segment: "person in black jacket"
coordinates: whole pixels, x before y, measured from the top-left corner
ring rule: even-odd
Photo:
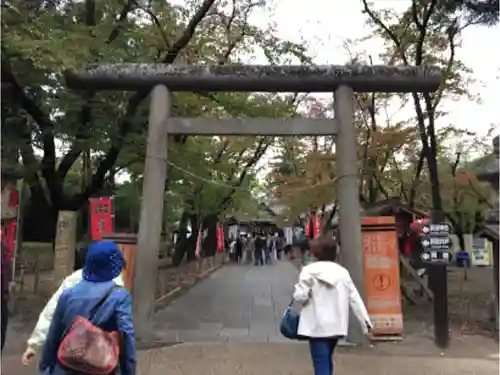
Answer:
[[[243,252],[243,241],[240,235],[238,238],[237,236],[235,247],[235,259],[236,263],[241,263]]]
[[[264,264],[263,255],[264,249],[266,245],[266,241],[262,235],[258,234],[256,237],[255,242],[255,248],[254,252],[255,266],[262,265]]]

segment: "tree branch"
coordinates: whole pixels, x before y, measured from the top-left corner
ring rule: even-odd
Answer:
[[[120,33],[121,28],[128,15],[133,9],[134,6],[136,2],[136,0],[127,0],[127,1],[119,15],[116,24],[115,28],[112,30],[105,44],[109,44],[116,40]]]
[[[77,139],[84,137],[84,133],[87,131],[88,127],[92,120],[91,102],[95,95],[95,92],[87,91],[89,92],[84,93],[84,103],[81,110],[79,126],[76,133],[75,140],[70,150],[62,158],[57,169],[55,178],[63,180],[75,162],[83,151],[84,147]],[[111,32],[104,44],[108,45],[115,41],[120,34],[121,28],[129,13],[132,11],[135,4],[135,0],[128,0],[122,9],[118,17],[115,28]],[[91,27],[96,25],[95,12],[95,0],[90,1],[86,0],[86,26]]]
[[[451,72],[453,65],[455,61],[456,51],[456,47],[454,43],[457,32],[456,26],[453,25],[448,28],[447,32],[448,42],[450,50],[450,53],[445,71],[444,72],[444,77],[448,77]],[[441,101],[444,93],[445,86],[443,83],[439,88],[437,92],[433,95],[434,99],[433,108],[434,112]]]
[[[478,203],[482,203],[485,204],[491,209],[492,209],[496,207],[492,204],[491,204],[489,199],[488,199],[479,191],[471,180],[469,180],[469,186],[475,195],[478,200]]]
[[[126,108],[125,114],[118,123],[118,137],[113,142],[106,155],[100,162],[91,182],[82,194],[77,195],[74,200],[74,204],[79,206],[85,201],[97,190],[102,186],[106,174],[115,163],[122,148],[124,143],[124,139],[130,130],[132,126],[133,119],[141,103],[149,94],[149,90],[143,90],[137,92],[130,98]],[[183,33],[172,46],[162,60],[165,64],[173,63],[182,49],[186,47],[194,35],[197,27],[203,19],[216,0],[205,0],[188,24]]]
[[[204,1],[198,10],[188,24],[182,36],[174,43],[165,56],[162,63],[171,63],[175,60],[182,49],[187,46],[190,41],[194,35],[196,29],[208,12],[212,6],[215,2],[215,0],[204,0]]]
[[[417,12],[417,0],[412,0],[412,15],[413,21],[417,27],[419,31],[419,36],[418,40],[416,44],[415,61],[415,65],[419,66],[422,64],[424,52],[424,45],[427,33],[428,24],[437,4],[438,0],[431,0],[431,1],[428,7],[424,12],[422,22],[420,22]]]
[[[153,11],[147,8],[143,7],[138,8],[142,10],[148,14],[160,33],[164,43],[168,50],[171,46],[167,36],[164,30],[163,29],[161,24],[158,18],[153,12]]]
[[[229,140],[225,140],[222,147],[221,148],[214,159],[214,161],[212,164],[212,168],[210,172],[209,173],[208,177],[212,179],[214,170],[213,165],[216,165],[220,163],[223,157],[229,146]],[[204,186],[203,182],[200,182],[200,183],[193,193],[193,199],[200,196]]]
[[[368,15],[373,22],[382,29],[393,42],[395,45],[399,53],[402,60],[405,65],[409,65],[408,59],[400,41],[394,32],[391,31],[388,26],[383,23],[381,19],[377,16],[375,12],[369,8],[367,0],[362,0],[364,13],[368,14]]]
[[[228,61],[230,56],[235,48],[237,44],[243,40],[247,33],[246,27],[241,30],[240,34],[230,42],[225,53],[222,57],[221,62],[218,63],[221,65]],[[230,38],[231,27],[235,19],[237,14],[236,7],[236,0],[233,0],[233,7],[231,15],[226,24],[226,33],[229,41]],[[248,5],[243,13],[244,15],[243,17],[246,23],[251,10],[255,7],[261,6],[263,2],[259,1],[258,2],[252,3]]]
[[[418,186],[420,182],[420,176],[423,170],[424,163],[425,159],[425,156],[423,148],[422,148],[420,152],[418,162],[416,167],[415,170],[414,178],[411,184],[409,197],[408,202],[408,204],[410,208],[414,208],[415,206],[415,200]]]
[[[48,177],[55,168],[56,158],[54,137],[53,135],[54,125],[50,119],[41,109],[34,100],[28,97],[25,89],[19,83],[13,73],[8,62],[2,58],[1,63],[2,83],[8,84],[10,92],[13,97],[28,114],[38,126],[41,132],[43,145],[44,155],[42,162],[42,173]]]
[[[377,184],[379,190],[387,199],[391,197],[390,196],[386,189],[384,188],[378,175],[375,173],[373,177]]]
[[[404,196],[403,197],[407,203],[409,201],[409,197],[406,191],[405,185],[404,183],[403,174],[400,168],[396,159],[395,155],[393,155],[394,167],[399,176],[400,186],[400,196]]]
[[[220,205],[221,211],[225,209],[232,201],[238,187],[240,187],[248,174],[251,168],[257,164],[257,163],[267,150],[270,144],[266,142],[266,138],[262,137],[259,142],[253,155],[246,163],[242,170],[238,179],[233,185],[234,187],[222,201]]]

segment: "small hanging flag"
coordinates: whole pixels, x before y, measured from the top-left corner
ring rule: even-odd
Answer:
[[[201,254],[202,242],[202,227],[200,224],[199,228],[196,241],[195,254],[196,258],[200,258]]]

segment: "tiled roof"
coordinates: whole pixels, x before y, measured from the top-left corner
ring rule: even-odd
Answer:
[[[488,224],[484,225],[482,229],[477,233],[478,236],[487,238],[494,241],[498,241],[500,237],[499,229],[499,225],[498,223],[496,224]]]

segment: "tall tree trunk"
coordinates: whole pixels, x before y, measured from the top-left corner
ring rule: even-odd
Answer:
[[[22,234],[24,241],[33,242],[42,242],[53,243],[55,238],[55,232],[58,214],[58,210],[51,205],[46,198],[45,193],[42,188],[35,187],[31,187],[30,192],[30,197],[26,205],[23,217],[23,222],[22,226],[23,230]]]

